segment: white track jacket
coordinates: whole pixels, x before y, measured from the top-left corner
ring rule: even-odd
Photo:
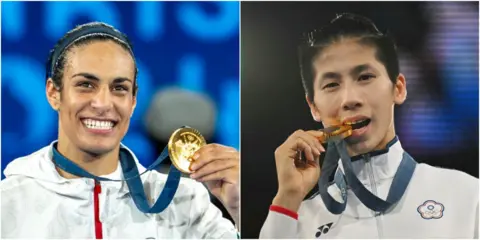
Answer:
[[[318,238],[407,238],[478,238],[479,220],[479,183],[478,179],[459,171],[434,167],[424,164],[418,164],[405,193],[393,210],[384,214],[376,213],[364,206],[351,190],[347,190],[347,203],[345,211],[339,215],[331,214],[326,208],[320,195],[315,195],[301,204],[298,215],[285,213],[284,209],[270,211],[261,231],[260,238],[288,238],[292,239],[305,238],[313,239]],[[360,160],[352,162],[353,169],[359,179],[368,190],[384,200],[386,199],[393,178],[402,159],[404,150],[398,140],[394,140],[386,153],[370,157],[370,161]],[[335,185],[331,185],[327,191],[338,203],[343,201],[339,188]],[[340,169],[344,170],[340,162]]]
[[[197,239],[202,238],[237,238],[237,231],[230,221],[222,217],[222,212],[212,204],[207,190],[202,184],[186,178],[182,178],[174,198],[168,207],[162,212],[158,214],[145,214],[139,211],[130,195],[126,182],[102,182],[96,186],[93,179],[80,178],[76,179],[65,179],[58,174],[52,161],[52,144],[30,155],[16,159],[7,166],[4,172],[6,178],[1,183],[1,238],[81,238],[85,239],[100,238],[126,238],[147,239],[170,238],[176,239],[183,238]],[[147,197],[152,201],[157,199],[166,181],[167,175],[155,171],[151,171],[141,176]],[[111,179],[120,179],[123,174],[119,163],[118,168],[114,173],[104,176]],[[140,173],[146,169],[135,158]]]

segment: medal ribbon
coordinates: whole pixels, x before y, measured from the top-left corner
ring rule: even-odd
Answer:
[[[336,140],[328,143],[328,148],[322,168],[322,172],[318,184],[320,195],[328,210],[334,214],[340,214],[345,210],[347,201],[347,185],[363,204],[370,209],[376,212],[384,213],[392,209],[398,202],[404,194],[412,177],[416,167],[416,163],[412,157],[405,151],[401,162],[394,177],[386,200],[381,199],[372,193],[362,184],[353,171],[351,159],[346,150],[346,144],[344,140]],[[343,203],[337,202],[327,191],[328,187],[332,184],[329,179],[337,168],[339,159],[341,159],[345,175],[338,169],[334,176],[334,182],[340,190],[343,201]]]
[[[143,185],[140,176],[147,172],[155,169],[169,156],[168,151],[168,147],[165,147],[158,158],[144,172],[140,174],[133,156],[126,148],[120,148],[119,158],[123,173],[124,180],[117,180],[100,177],[91,174],[86,171],[70,160],[65,157],[57,151],[56,147],[57,143],[53,143],[53,160],[56,166],[65,171],[76,176],[90,178],[99,181],[110,181],[121,182],[126,181],[129,190],[135,204],[140,211],[144,213],[159,213],[168,207],[174,196],[178,187],[181,175],[180,171],[172,165],[169,171],[167,180],[161,193],[157,200],[152,207],[150,207],[145,194]]]

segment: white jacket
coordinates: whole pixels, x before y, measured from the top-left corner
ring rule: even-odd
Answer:
[[[222,212],[211,203],[208,192],[202,184],[182,177],[177,191],[173,200],[165,210],[158,214],[144,214],[138,210],[130,195],[126,182],[100,182],[100,193],[94,193],[94,180],[85,178],[71,179],[62,178],[56,170],[52,160],[52,144],[30,155],[16,159],[7,166],[4,172],[6,178],[1,183],[1,238],[94,238],[100,234],[105,238],[128,238],[147,239],[170,238],[237,238],[237,231],[230,221],[222,217]],[[155,171],[151,171],[141,176],[147,196],[152,202],[157,199],[165,183],[167,175]],[[119,179],[123,176],[120,163],[118,169],[113,173],[103,177]],[[146,169],[135,158],[140,173]],[[94,221],[97,215],[99,220]]]
[[[326,208],[319,194],[303,201],[298,212],[298,220],[284,214],[274,211],[270,211],[261,231],[259,238],[398,238],[478,238],[479,220],[479,184],[478,179],[460,171],[438,168],[423,164],[418,164],[406,191],[404,195],[392,211],[385,214],[377,214],[363,205],[351,190],[347,191],[348,198],[345,211],[339,215],[331,214]],[[387,153],[372,156],[368,163],[362,160],[352,162],[354,172],[366,188],[379,197],[385,200],[394,176],[402,158],[404,152],[399,141],[394,139]],[[331,185],[327,190],[337,202],[343,202],[339,188],[335,185]],[[340,162],[339,167],[344,171]]]

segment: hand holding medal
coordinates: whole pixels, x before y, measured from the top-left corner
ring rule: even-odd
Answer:
[[[285,142],[276,149],[275,156],[279,188],[273,204],[284,207],[293,211],[297,211],[300,204],[304,198],[318,182],[321,173],[319,161],[321,153],[326,151],[322,144],[345,138],[351,135],[353,130],[356,126],[352,123],[348,122],[342,123],[336,119],[324,121],[324,125],[331,126],[324,129],[306,131],[298,130],[289,136]]]
[[[210,192],[221,201],[236,223],[238,224],[239,214],[239,203],[240,197],[239,184],[239,152],[233,148],[217,144],[207,144],[204,138],[198,130],[188,127],[184,127],[175,131],[171,136],[168,145],[170,158],[173,164],[176,168],[184,173],[188,173],[192,179],[205,183]]]
[[[353,130],[353,127],[351,123],[346,123],[344,124],[338,124],[333,126],[318,130],[320,133],[324,133],[317,136],[316,137],[317,139],[320,143],[324,144],[328,142],[333,141],[337,139],[343,139],[351,135]],[[295,165],[298,167],[306,167],[311,166],[311,162],[306,161],[308,160],[304,157],[304,152],[300,150],[297,150],[295,158]]]

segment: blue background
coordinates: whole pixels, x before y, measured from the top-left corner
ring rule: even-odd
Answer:
[[[139,70],[138,82],[140,89],[137,106],[132,119],[129,131],[122,142],[134,150],[142,163],[147,165],[152,162],[161,148],[148,136],[142,121],[154,93],[165,87],[176,86],[184,89],[206,94],[215,102],[217,111],[216,130],[212,141],[239,148],[239,6],[239,2],[2,2],[2,46],[1,70],[2,131],[1,135],[2,179],[4,167],[15,158],[29,154],[48,144],[57,138],[57,113],[53,111],[46,100],[45,91],[45,64],[50,50],[59,38],[65,33],[77,25],[92,21],[102,21],[112,25],[128,35],[133,44]]]

